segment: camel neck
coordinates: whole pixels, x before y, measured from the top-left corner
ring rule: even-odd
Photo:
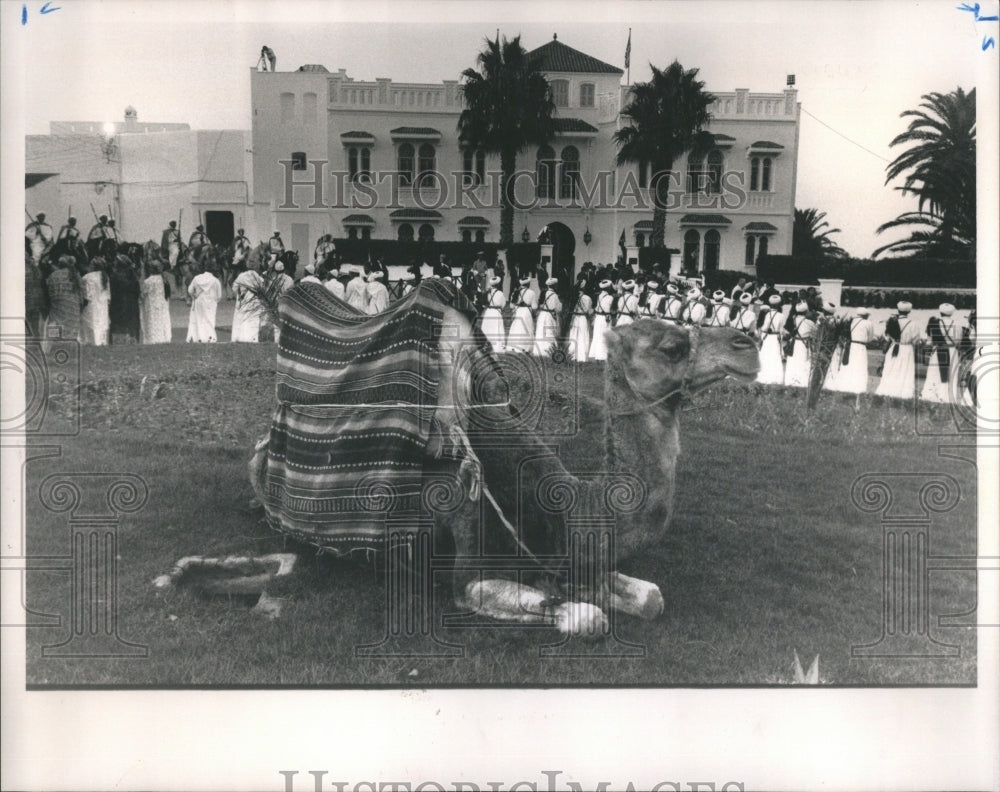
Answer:
[[[632,390],[620,369],[611,362],[606,366],[604,382],[605,394],[605,470],[609,472],[621,471],[644,477],[660,473],[672,475],[677,449],[676,411],[679,394],[653,405],[637,396]]]

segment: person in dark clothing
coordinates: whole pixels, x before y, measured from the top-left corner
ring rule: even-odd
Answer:
[[[139,342],[140,334],[140,323],[139,306],[141,294],[141,287],[131,262],[126,256],[119,255],[116,259],[110,275],[110,331],[112,344],[130,344]]]

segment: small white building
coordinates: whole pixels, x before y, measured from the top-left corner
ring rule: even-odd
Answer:
[[[26,206],[33,215],[43,211],[56,231],[72,211],[84,236],[100,214],[114,218],[123,239],[134,242],[159,241],[170,219],[179,220],[185,237],[201,222],[212,240],[223,245],[231,242],[236,228],[250,220],[252,191],[249,131],[241,130],[191,130],[187,124],[139,123],[134,108],[128,107],[123,122],[104,124],[96,122],[51,122],[49,135],[26,136]]]

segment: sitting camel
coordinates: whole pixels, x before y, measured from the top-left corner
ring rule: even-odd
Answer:
[[[550,625],[567,634],[594,635],[608,631],[607,611],[611,609],[650,620],[662,614],[664,600],[657,585],[616,572],[617,564],[659,543],[667,532],[673,511],[676,460],[679,453],[678,414],[683,399],[728,376],[752,382],[760,366],[756,346],[746,335],[728,328],[685,328],[648,318],[608,332],[603,399],[579,398],[580,432],[593,434],[602,449],[600,469],[593,474],[570,472],[532,429],[519,427],[509,396],[518,383],[506,380],[494,366],[482,365],[483,347],[468,343],[474,336],[468,315],[446,307],[437,355],[443,362],[435,416],[436,434],[428,445],[424,471],[425,491],[440,484],[442,476],[459,485],[460,495],[446,507],[433,512],[435,531],[453,541],[455,565],[453,598],[458,606],[500,621]],[[598,519],[609,525],[613,551],[608,573],[588,587],[568,585],[565,567],[553,569],[552,560],[569,558],[569,527]],[[497,543],[498,537],[534,570],[512,576],[485,572],[481,565],[483,547]],[[262,441],[249,467],[256,495],[264,503],[268,443]],[[442,446],[459,447],[458,454],[441,454]]]

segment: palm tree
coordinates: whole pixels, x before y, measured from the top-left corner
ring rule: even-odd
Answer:
[[[897,136],[890,145],[915,144],[899,155],[887,168],[886,184],[900,176],[905,176],[903,184],[895,189],[918,198],[918,211],[905,213],[878,228],[877,233],[893,228],[918,225],[923,227],[912,232],[910,237],[881,247],[874,252],[875,257],[884,252],[915,253],[945,257],[973,257],[975,252],[976,226],[976,89],[966,94],[963,89],[957,88],[948,94],[933,93],[925,95],[919,109],[906,111],[899,117],[912,119],[906,131]]]
[[[651,65],[652,78],[649,82],[633,84],[629,101],[622,112],[631,122],[614,133],[614,140],[618,147],[617,164],[637,163],[650,166],[653,174],[651,182],[654,192],[653,228],[650,243],[652,247],[664,248],[666,210],[671,170],[675,161],[688,151],[703,152],[712,146],[713,137],[706,129],[711,117],[708,108],[715,100],[715,96],[704,91],[704,82],[697,80],[698,69],[685,70],[677,60],[662,71]]]
[[[465,107],[458,121],[459,138],[462,145],[500,156],[502,182],[501,199],[500,243],[503,247],[513,244],[513,175],[516,170],[516,155],[530,145],[545,145],[554,135],[553,115],[555,108],[548,82],[530,61],[517,36],[511,40],[504,37],[502,43],[498,34],[496,40],[485,39],[486,48],[479,53],[477,61],[480,71],[470,68],[463,71],[460,89]]]
[[[826,219],[826,213],[813,208],[803,209],[795,208],[794,213],[792,251],[793,256],[813,259],[832,258],[846,258],[849,254],[831,239],[830,235],[841,232],[840,228],[830,228]]]

